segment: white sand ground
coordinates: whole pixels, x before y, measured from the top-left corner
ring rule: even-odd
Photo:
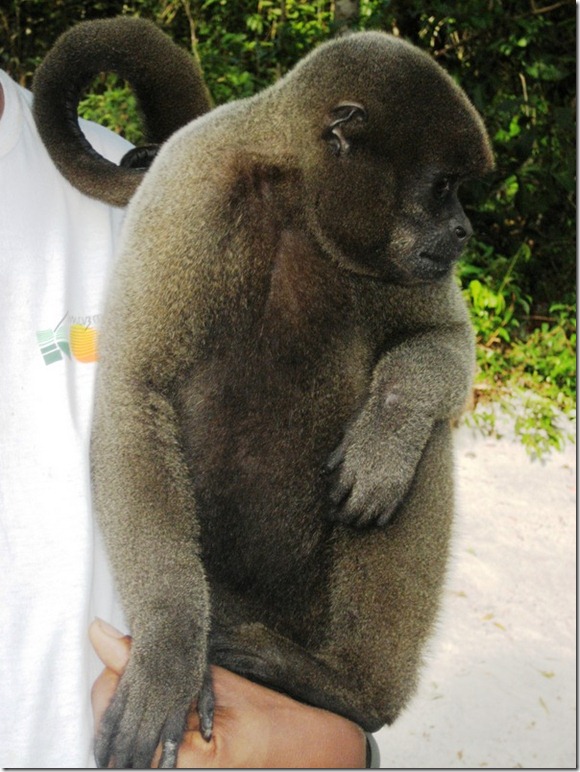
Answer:
[[[576,514],[575,510],[576,448],[572,444],[541,462],[530,460],[523,447],[510,439],[486,438],[463,426],[457,433],[458,512],[452,562],[439,628],[431,645],[419,690],[410,706],[393,727],[377,732],[382,768],[574,768],[576,764],[576,568]]]

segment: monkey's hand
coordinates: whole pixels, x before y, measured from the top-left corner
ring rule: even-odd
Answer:
[[[112,762],[116,768],[149,768],[158,743],[162,744],[161,768],[175,768],[178,749],[185,729],[187,716],[191,702],[197,696],[200,730],[205,740],[211,739],[213,723],[214,699],[209,668],[205,664],[195,667],[196,655],[192,652],[179,652],[179,647],[167,643],[148,647],[146,652],[135,640],[129,663],[114,697],[104,715],[95,744],[95,756],[99,766],[106,767]]]
[[[431,420],[421,421],[405,408],[403,400],[393,390],[386,394],[374,393],[347,429],[342,441],[327,460],[326,469],[330,484],[329,494],[332,505],[329,515],[330,519],[348,525],[363,527],[371,525],[384,526],[388,522],[409,489],[433,425]]]

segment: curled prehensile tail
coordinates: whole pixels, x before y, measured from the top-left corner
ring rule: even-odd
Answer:
[[[119,17],[80,23],[59,38],[39,68],[34,79],[34,114],[41,137],[58,169],[81,192],[115,206],[125,206],[133,195],[155,153],[155,146],[161,144],[179,128],[211,108],[210,98],[198,62],[174,43],[151,22],[140,18]],[[79,126],[77,109],[80,98],[95,76],[103,71],[114,72],[129,82],[136,95],[144,123],[148,147],[131,152],[131,157],[119,166],[102,157],[88,142]]]

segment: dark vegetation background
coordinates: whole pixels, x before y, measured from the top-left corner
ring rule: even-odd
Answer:
[[[198,56],[216,104],[251,95],[276,80],[315,45],[345,29],[381,29],[403,37],[430,52],[461,84],[484,117],[496,151],[497,169],[489,179],[465,189],[463,199],[476,234],[460,267],[460,280],[471,306],[478,340],[478,373],[475,396],[478,407],[472,419],[486,429],[494,429],[495,413],[485,406],[493,401],[513,416],[518,434],[536,454],[563,441],[558,415],[574,413],[576,389],[576,277],[575,204],[576,178],[576,8],[574,0],[465,0],[461,4],[439,0],[345,0],[306,2],[287,0],[140,0],[84,3],[66,0],[5,0],[0,9],[0,66],[29,88],[34,71],[59,34],[81,20],[128,14],[152,19],[193,55]],[[99,77],[80,106],[81,114],[119,131],[136,143],[141,139],[138,118],[129,88],[111,75]]]

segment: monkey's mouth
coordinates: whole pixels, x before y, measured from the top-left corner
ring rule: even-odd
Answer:
[[[417,277],[428,280],[435,280],[439,278],[443,278],[449,274],[455,263],[455,259],[441,256],[423,251],[419,253],[418,257],[415,262],[414,272]]]

